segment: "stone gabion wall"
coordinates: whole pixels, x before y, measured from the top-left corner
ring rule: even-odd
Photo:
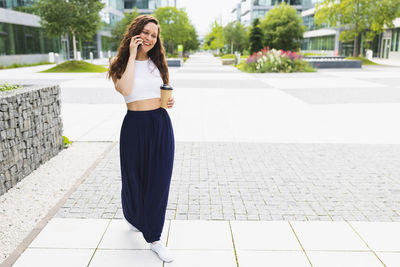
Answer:
[[[0,90],[0,195],[2,195],[43,163],[59,153],[63,148],[62,130],[63,126],[62,120],[60,116],[61,110],[60,89],[59,85],[46,85],[42,86],[33,86],[2,92]]]

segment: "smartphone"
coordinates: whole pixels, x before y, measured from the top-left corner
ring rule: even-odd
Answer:
[[[139,50],[142,44],[139,44],[137,48],[137,50]],[[143,43],[143,40],[142,41]]]

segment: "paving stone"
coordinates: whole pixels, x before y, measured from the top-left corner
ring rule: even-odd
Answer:
[[[166,215],[166,219],[196,219],[253,220],[339,220],[400,221],[400,192],[397,178],[400,174],[400,150],[398,145],[313,144],[297,144],[176,142],[175,161]],[[115,146],[63,205],[56,217],[105,218],[121,218],[122,214],[120,199],[121,184],[118,146]]]

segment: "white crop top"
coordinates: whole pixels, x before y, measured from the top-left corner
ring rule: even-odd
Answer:
[[[149,60],[141,61],[135,60],[133,88],[128,96],[123,96],[126,103],[127,103],[139,100],[154,98],[160,98],[160,87],[163,83],[160,73],[158,69],[149,57]]]

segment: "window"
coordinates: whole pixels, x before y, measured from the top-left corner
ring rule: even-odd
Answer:
[[[43,29],[36,27],[32,27],[21,25],[12,24],[6,23],[0,23],[0,55],[30,54],[42,54],[50,52],[60,52],[60,43],[59,38],[48,37],[44,35]]]
[[[154,9],[154,1],[144,0],[125,0],[124,3],[124,8],[127,9],[131,9],[135,7],[136,7],[139,9],[147,9],[152,7],[149,7],[149,2],[151,2],[150,4]]]
[[[392,52],[396,52],[400,51],[400,28],[394,28],[396,29],[392,29],[392,33],[391,50]]]
[[[329,36],[325,36],[308,38],[304,39],[302,43],[301,48],[304,50],[334,50],[335,43],[335,38],[334,34]]]
[[[253,3],[254,6],[271,6],[271,0],[255,0]]]
[[[9,36],[7,26],[9,26],[4,23],[0,23],[0,55],[5,55],[9,53],[9,40],[8,42]]]

